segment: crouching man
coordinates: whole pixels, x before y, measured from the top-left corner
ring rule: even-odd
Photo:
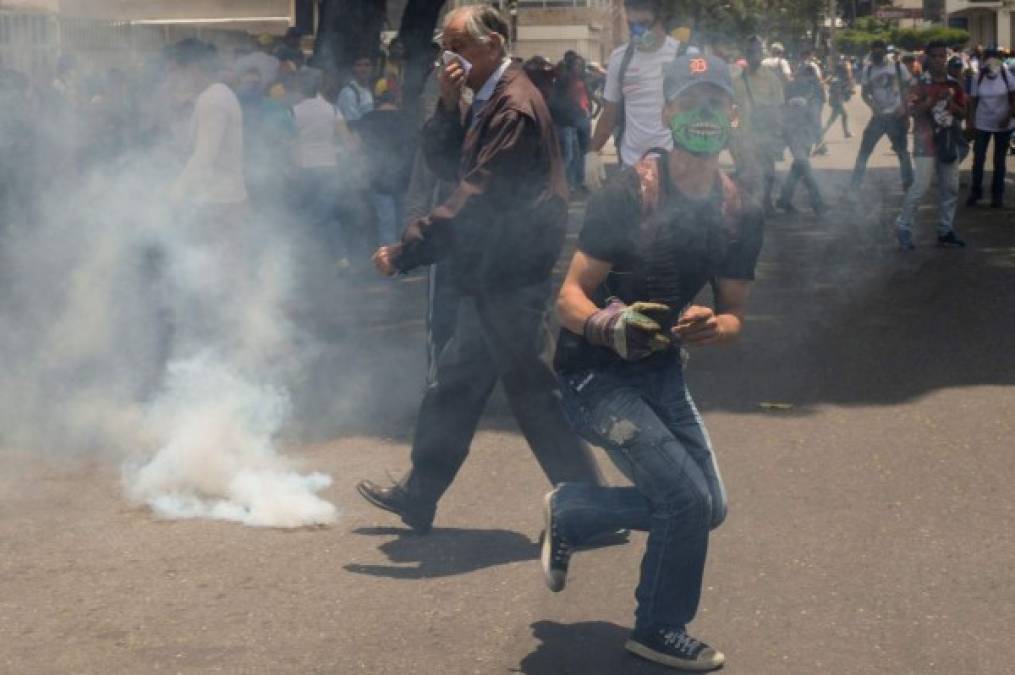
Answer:
[[[570,422],[590,441],[603,447],[634,487],[608,487],[584,483],[564,483],[545,497],[546,530],[541,560],[547,584],[555,592],[564,588],[571,552],[594,536],[621,528],[648,531],[647,547],[641,566],[634,631],[625,648],[639,656],[677,669],[712,670],[724,664],[723,654],[689,635],[687,628],[698,608],[709,535],[726,517],[726,497],[709,438],[684,382],[681,348],[727,343],[740,333],[748,287],[762,243],[761,214],[745,208],[736,185],[719,169],[718,158],[735,123],[732,82],[727,65],[715,57],[681,56],[665,68],[663,122],[673,135],[674,150],[650,154],[591,198],[577,249],[558,299],[558,311],[563,328],[555,361]],[[716,309],[692,304],[696,295],[710,282],[714,290]]]

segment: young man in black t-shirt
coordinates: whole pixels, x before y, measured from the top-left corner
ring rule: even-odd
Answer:
[[[555,592],[564,588],[571,550],[600,534],[622,528],[649,531],[637,595],[635,630],[625,647],[634,654],[675,668],[707,671],[722,666],[724,655],[686,633],[699,602],[709,532],[725,519],[726,496],[707,434],[683,380],[682,348],[721,343],[735,338],[741,330],[748,287],[762,243],[761,216],[746,207],[735,184],[719,169],[717,156],[725,146],[734,121],[732,84],[726,63],[711,57],[683,56],[666,67],[664,123],[674,136],[674,151],[651,154],[591,198],[577,249],[558,299],[558,310],[563,327],[556,362],[566,408],[573,425],[589,440],[603,447],[635,486],[611,487],[579,483],[564,483],[545,497],[546,527],[541,561],[548,586]],[[716,309],[692,304],[706,283],[714,288]]]

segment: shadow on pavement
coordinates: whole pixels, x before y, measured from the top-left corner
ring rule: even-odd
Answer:
[[[869,170],[864,189],[819,222],[807,216],[776,216],[766,224],[766,241],[749,304],[743,341],[719,350],[702,350],[692,355],[688,377],[701,409],[764,413],[760,402],[786,402],[795,406],[791,414],[806,414],[817,405],[898,405],[943,388],[1015,384],[1015,354],[1005,342],[988,336],[1010,334],[1015,328],[1015,315],[1010,311],[1015,265],[1015,235],[1011,212],[959,207],[955,227],[969,245],[963,249],[940,248],[935,241],[936,204],[930,196],[920,209],[914,229],[917,250],[898,252],[892,225],[902,198],[897,170],[884,168]],[[849,172],[822,171],[821,176],[832,195],[841,193]],[[805,210],[802,194],[797,207]]]
[[[531,625],[533,637],[541,643],[531,653],[524,657],[515,671],[529,675],[627,675],[672,673],[676,671],[641,660],[627,652],[623,647],[631,629],[607,622],[583,622],[571,624],[564,624],[551,621],[539,621]]]
[[[398,579],[422,579],[452,576],[470,573],[482,569],[516,562],[534,560],[538,557],[537,545],[522,533],[497,529],[435,528],[429,535],[419,536],[404,528],[372,527],[353,530],[354,534],[369,536],[395,536],[392,540],[380,544],[378,548],[395,565],[348,564],[343,568],[354,573]]]

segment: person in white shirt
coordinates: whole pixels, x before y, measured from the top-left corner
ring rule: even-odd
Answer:
[[[899,61],[887,58],[887,48],[883,40],[878,39],[871,42],[870,62],[863,67],[860,80],[862,100],[871,108],[872,116],[863,133],[851,180],[851,194],[861,185],[869,159],[881,137],[887,135],[894,151],[899,157],[901,178],[904,190],[908,190],[914,179],[913,167],[908,147],[909,114],[907,101],[909,89],[914,82],[912,75]]]
[[[970,192],[966,206],[974,206],[983,196],[982,188],[987,149],[992,139],[994,143],[993,162],[993,177],[991,189],[991,208],[1003,207],[1006,170],[1006,159],[1015,122],[1015,76],[1002,61],[1000,52],[996,49],[986,49],[983,55],[983,64],[979,73],[974,75],[971,82],[969,127],[975,134],[973,152],[974,156]]]
[[[299,71],[299,81],[304,99],[293,107],[293,121],[295,133],[292,143],[292,160],[296,170],[294,191],[295,209],[301,221],[321,239],[330,258],[341,269],[349,268],[348,249],[339,212],[339,182],[338,161],[341,148],[348,143],[348,131],[343,117],[339,111],[320,94],[322,74],[319,70],[305,67]]]
[[[653,148],[672,149],[672,134],[662,123],[663,95],[663,68],[677,57],[679,43],[667,35],[663,22],[661,0],[625,0],[624,5],[631,41],[613,51],[609,59],[604,94],[605,104],[590,142],[586,163],[586,184],[590,189],[600,186],[604,177],[599,153],[615,131],[619,138],[618,151],[621,164],[631,166],[638,162],[647,151]]]
[[[374,68],[374,62],[371,56],[363,55],[356,58],[353,63],[352,70],[353,79],[340,91],[337,101],[337,108],[347,122],[355,122],[374,109],[374,101],[371,89],[371,79]]]
[[[772,55],[762,60],[762,66],[772,69],[781,79],[784,85],[792,79],[792,68],[785,56],[785,49],[781,42],[773,42],[769,48],[769,53]]]
[[[215,46],[194,39],[180,41],[176,48],[176,62],[191,91],[201,92],[196,98],[189,131],[192,151],[183,169],[170,190],[175,201],[184,202],[196,207],[214,207],[246,204],[248,197],[244,176],[243,123],[240,104],[236,96],[228,86],[215,80],[217,63]]]

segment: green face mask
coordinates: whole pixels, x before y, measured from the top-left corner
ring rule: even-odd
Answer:
[[[681,112],[671,117],[670,128],[675,145],[694,155],[715,155],[722,151],[727,144],[732,126],[731,120],[725,112],[713,110],[709,107],[700,107],[695,109]]]

